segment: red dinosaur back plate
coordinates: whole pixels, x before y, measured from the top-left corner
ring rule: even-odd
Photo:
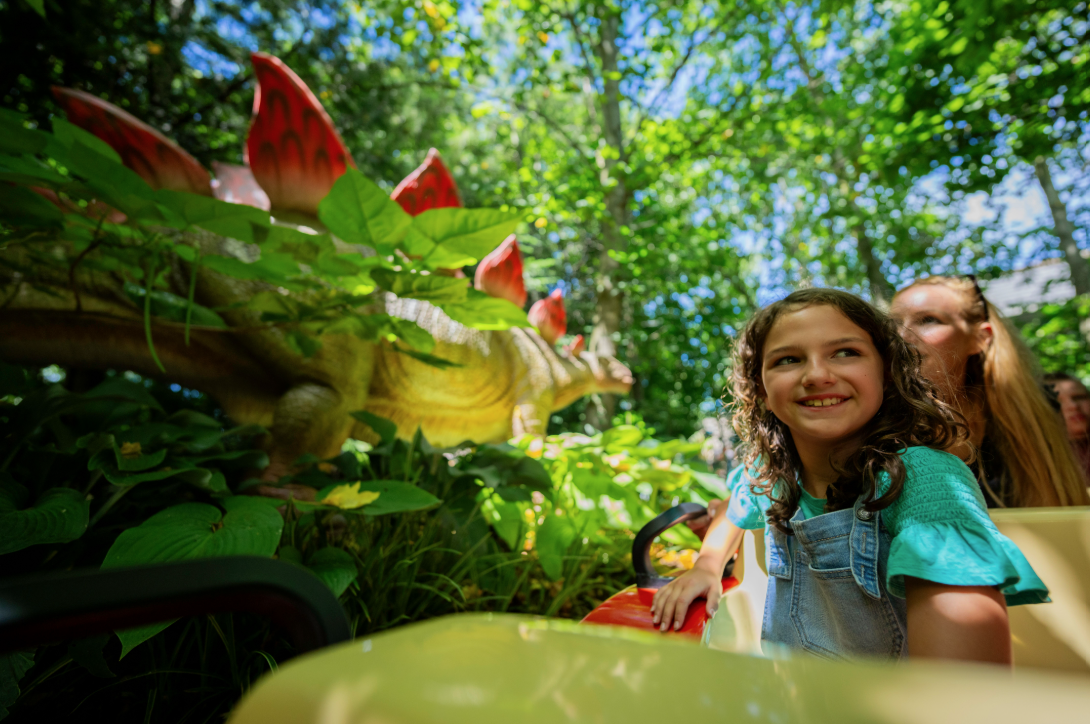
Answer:
[[[59,104],[65,109],[69,121],[100,138],[117,152],[126,166],[138,173],[153,188],[189,192],[212,196],[210,175],[193,157],[160,132],[116,106],[88,93],[68,88],[53,87],[53,93]]]
[[[432,147],[423,163],[397,186],[391,196],[409,214],[415,216],[434,208],[461,207],[463,204],[454,179],[441,160],[438,151]]]
[[[273,209],[296,211],[312,215],[316,214],[319,203],[347,168],[356,166],[345,145],[319,101],[298,76],[279,59],[263,53],[255,53],[251,56],[258,82],[246,150],[246,159],[257,181],[267,194]]]
[[[258,184],[252,172],[248,167],[214,161],[212,165],[217,178],[213,182],[213,189],[215,197],[226,202],[252,206],[267,211],[271,208],[268,196]]]

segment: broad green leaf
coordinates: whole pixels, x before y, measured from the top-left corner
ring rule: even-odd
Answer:
[[[482,503],[482,511],[496,532],[512,550],[517,550],[521,541],[520,539],[525,527],[523,508],[515,503],[492,497]]]
[[[311,358],[321,349],[322,345],[321,341],[315,337],[300,331],[291,331],[285,336],[285,341],[294,352],[305,358]]]
[[[394,422],[363,410],[349,413],[352,417],[370,427],[380,438],[383,443],[391,443],[396,439],[397,433],[397,426]]]
[[[153,516],[140,525],[122,532],[107,553],[101,568],[109,569],[192,559],[238,555],[273,556],[279,544],[284,521],[274,508],[246,496],[235,496],[221,500],[225,515],[217,507],[202,503],[186,503],[169,508]],[[123,646],[122,658],[136,646],[169,626],[170,622],[117,632]]]
[[[372,503],[381,495],[377,492],[371,491],[360,491],[360,482],[339,485],[328,491],[321,499],[322,503],[340,508],[344,510],[356,510]]]
[[[405,251],[408,255],[421,257],[423,263],[432,268],[455,268],[476,263],[499,245],[505,238],[513,233],[524,216],[524,212],[489,209],[442,208],[429,210],[413,218],[403,245]]]
[[[535,546],[539,559],[546,574],[553,580],[559,579],[563,573],[563,557],[572,543],[575,539],[576,533],[569,516],[549,513],[542,524],[536,529]]]
[[[391,323],[397,336],[408,344],[416,351],[425,354],[431,353],[435,346],[435,339],[431,334],[413,321],[392,317]]]
[[[466,279],[434,274],[425,275],[407,271],[396,271],[389,269],[375,269],[370,272],[371,278],[384,289],[400,297],[419,299],[434,302],[445,302],[456,303],[464,301],[467,297],[469,285]]]
[[[0,181],[6,181],[22,185],[49,186],[59,186],[69,182],[68,178],[60,174],[38,159],[28,156],[12,156],[0,155]]]
[[[109,638],[109,634],[103,634],[73,641],[68,648],[68,655],[77,663],[82,666],[91,674],[100,678],[114,678],[115,674],[109,669],[103,656],[103,649]]]
[[[125,166],[104,156],[97,151],[81,143],[74,143],[69,150],[68,161],[70,170],[82,177],[88,188],[102,201],[126,214],[131,221],[144,221],[177,225],[182,221],[155,202],[155,192],[138,174]]]
[[[274,251],[287,254],[297,261],[309,264],[314,263],[323,252],[333,252],[335,249],[332,238],[329,234],[310,234],[291,227],[278,224],[273,224],[268,230],[267,238],[261,245],[263,251]]]
[[[65,215],[52,203],[39,194],[27,188],[3,183],[0,187],[0,221],[16,227],[33,226],[60,229],[64,227]]]
[[[15,155],[25,154],[30,155],[36,154],[45,149],[51,137],[42,131],[25,128],[24,123],[27,118],[25,115],[6,109],[0,109],[0,152]]]
[[[168,450],[162,449],[153,453],[144,453],[140,443],[124,442],[119,446],[115,440],[112,447],[118,470],[126,472],[144,471],[161,464],[166,456]]]
[[[356,261],[363,261],[362,257],[356,253],[338,253],[331,248],[320,252],[314,263],[315,268],[321,273],[333,277],[344,277],[357,275],[366,270]]]
[[[506,300],[489,296],[473,289],[468,289],[466,302],[451,304],[440,302],[435,302],[446,314],[456,321],[473,328],[485,330],[500,330],[519,327],[531,327],[526,312]]]
[[[319,204],[318,215],[323,224],[334,234],[347,243],[360,244],[374,248],[382,254],[389,254],[395,245],[404,237],[413,219],[380,188],[356,169],[349,169],[335,183],[329,193]]]
[[[442,502],[433,495],[415,485],[397,481],[366,481],[360,483],[359,492],[379,492],[379,497],[369,504],[349,512],[358,512],[369,516],[426,510],[437,506]],[[316,501],[320,503],[339,486],[331,486],[320,491]]]
[[[37,13],[43,18],[47,17],[46,16],[44,2],[44,0],[26,0],[27,4]]]
[[[288,281],[290,277],[300,275],[300,270],[298,264],[289,254],[273,252],[262,252],[261,258],[255,262],[249,263],[236,258],[216,255],[209,255],[202,257],[202,265],[213,270],[239,279],[258,280],[281,285]]]
[[[25,507],[29,497],[27,489],[5,475],[0,477],[0,555],[23,549],[33,545],[68,542],[79,538],[87,529],[90,503],[78,491],[66,488],[53,488],[48,490],[31,506]]]
[[[269,232],[270,220],[268,213],[260,209],[240,204],[234,204],[206,196],[185,192],[162,189],[156,192],[157,200],[175,213],[189,225],[197,226],[213,233],[251,243],[259,243],[265,240]]]
[[[619,425],[611,428],[603,433],[601,444],[609,453],[619,452],[629,447],[633,447],[639,444],[644,437],[644,433],[637,427],[630,425]]]
[[[353,556],[344,550],[333,547],[327,547],[316,551],[306,562],[306,567],[316,574],[338,597],[342,595],[348,587],[358,576],[358,571]]]
[[[71,149],[74,144],[81,144],[118,164],[124,163],[118,153],[108,144],[93,134],[55,115],[52,119],[53,134],[56,141],[67,149]]]
[[[0,720],[4,719],[9,713],[9,709],[16,701],[20,694],[19,683],[28,670],[34,665],[34,652],[12,652],[5,654],[0,654]]]

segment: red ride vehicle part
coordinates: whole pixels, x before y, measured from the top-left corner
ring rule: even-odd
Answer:
[[[685,503],[674,507],[652,520],[639,531],[633,544],[632,554],[633,564],[637,577],[637,583],[612,596],[587,615],[581,623],[617,625],[642,630],[657,631],[650,609],[655,592],[671,581],[655,573],[650,557],[651,543],[664,531],[676,524],[703,516],[707,512],[704,507],[694,503]],[[700,640],[703,636],[709,619],[704,598],[699,598],[690,605],[681,628],[666,633]],[[727,564],[721,588],[725,592],[741,583],[731,575],[733,561]]]

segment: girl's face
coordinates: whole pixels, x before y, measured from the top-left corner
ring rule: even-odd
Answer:
[[[968,323],[963,316],[964,298],[955,290],[939,285],[920,285],[906,289],[894,297],[889,314],[901,325],[902,336],[910,343],[916,346],[922,357],[921,369],[925,377],[944,392],[958,392],[964,381],[969,357],[983,351],[992,328],[987,323],[976,325]]]
[[[839,445],[862,433],[882,405],[884,386],[884,363],[870,336],[834,307],[823,305],[806,307],[783,315],[773,324],[765,341],[762,363],[762,381],[767,407],[790,429],[796,446],[803,444]]]
[[[1060,380],[1052,383],[1060,403],[1069,438],[1073,440],[1081,440],[1087,437],[1090,426],[1090,393],[1080,382],[1068,380]]]

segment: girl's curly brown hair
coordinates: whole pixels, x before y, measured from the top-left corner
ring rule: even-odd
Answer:
[[[790,535],[787,524],[798,508],[802,488],[797,483],[801,465],[789,428],[766,407],[762,376],[764,345],[772,326],[782,315],[812,306],[832,306],[869,335],[884,362],[884,397],[878,412],[868,424],[867,434],[860,448],[836,468],[839,478],[828,488],[825,512],[851,508],[861,496],[867,495],[866,510],[876,511],[891,505],[903,491],[906,472],[899,454],[911,445],[945,449],[967,436],[967,428],[959,413],[939,400],[932,385],[920,374],[920,354],[901,337],[894,321],[868,303],[850,293],[829,289],[799,290],[759,311],[740,334],[733,349],[733,428],[747,444],[743,460],[746,469],[758,471],[751,488],[754,494],[770,496],[772,503],[767,514],[769,524]],[[891,484],[883,496],[878,494],[879,475],[888,472]]]

